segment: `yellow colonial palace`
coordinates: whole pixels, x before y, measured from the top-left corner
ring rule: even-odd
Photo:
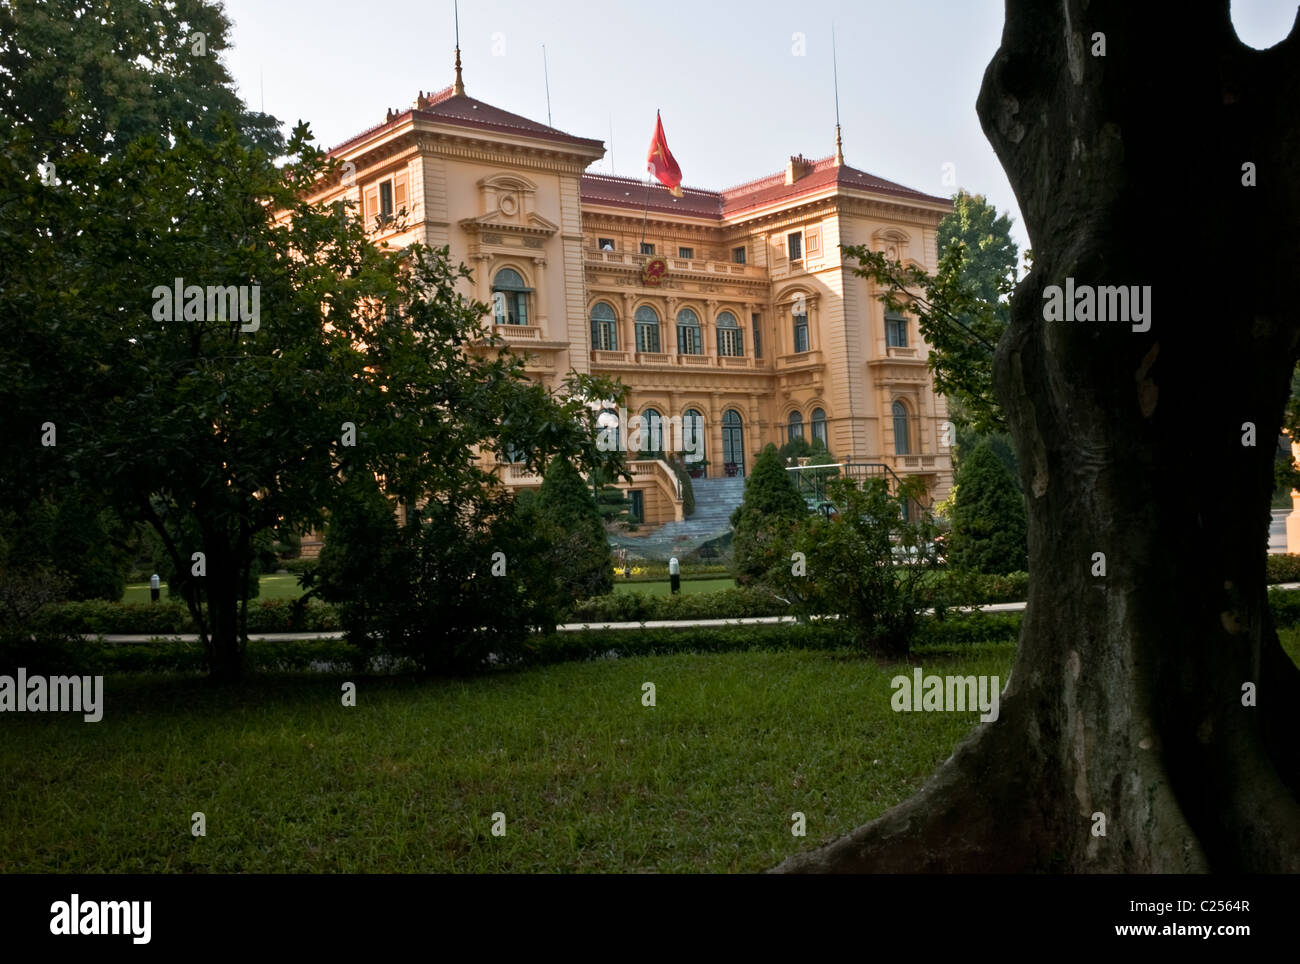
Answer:
[[[947,402],[934,392],[915,319],[886,312],[870,282],[854,274],[839,246],[864,244],[932,272],[936,266],[936,227],[952,204],[845,165],[841,151],[819,160],[791,157],[782,171],[723,191],[684,188],[680,199],[656,183],[586,172],[605,152],[602,142],[568,134],[466,96],[457,72],[455,86],[426,95],[330,152],[343,162],[340,178],[321,186],[314,200],[352,199],[380,240],[450,247],[452,259],[473,269],[464,293],[493,307],[484,323],[527,358],[531,375],[553,385],[571,370],[616,376],[630,387],[628,410],[652,420],[677,418],[703,432],[703,458],[693,469],[707,478],[743,476],[763,447],[798,435],[822,439],[839,462],[884,463],[900,476],[922,476],[932,498],[944,498],[951,485],[951,461],[942,436]],[[648,524],[682,519],[680,485],[657,451],[633,459],[635,500]],[[541,480],[510,462],[500,467],[508,485],[537,485]]]

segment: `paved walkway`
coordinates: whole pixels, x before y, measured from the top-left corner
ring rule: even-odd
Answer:
[[[670,628],[686,628],[780,624],[797,622],[794,616],[768,616],[726,619],[672,620],[651,620],[643,622],[570,623],[557,626],[557,631],[570,632],[589,630],[624,630]],[[198,634],[181,634],[154,636],[143,634],[132,635],[116,634],[83,634],[83,638],[93,641],[98,639],[108,643],[126,644],[162,641],[199,642]],[[335,640],[344,638],[343,631],[325,632],[250,634],[249,641],[284,641]],[[1023,611],[1026,607],[1025,601],[966,607],[956,607],[953,611],[970,612],[977,610],[992,613]],[[1300,589],[1300,581],[1273,585],[1269,588],[1292,590]]]

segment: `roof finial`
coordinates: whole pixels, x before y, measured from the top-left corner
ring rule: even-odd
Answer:
[[[455,51],[455,70],[454,95],[465,95],[465,90],[462,77],[462,68],[460,56],[459,39],[458,14],[458,2],[454,1],[455,27],[455,36],[456,40]]]
[[[832,44],[836,123],[836,145],[834,166],[844,166],[838,99],[838,78],[834,23],[832,21]]]

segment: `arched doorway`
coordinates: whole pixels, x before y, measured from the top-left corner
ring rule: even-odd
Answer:
[[[745,476],[745,468],[743,426],[741,416],[734,410],[728,409],[722,417],[722,435],[724,468],[726,476]]]

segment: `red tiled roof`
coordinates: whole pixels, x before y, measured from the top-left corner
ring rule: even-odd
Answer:
[[[684,187],[682,199],[673,198],[667,188],[653,180],[648,189],[645,181],[621,176],[594,174],[583,174],[581,180],[581,199],[584,204],[601,204],[645,209],[687,217],[698,217],[720,220],[722,215],[722,196],[717,192]]]
[[[725,190],[721,194],[724,199],[723,214],[728,216],[790,198],[827,189],[833,185],[842,189],[855,189],[915,200],[945,204],[950,203],[948,198],[922,193],[847,165],[834,166],[834,155],[813,162],[811,171],[791,184],[785,184],[785,173],[781,172]]]
[[[685,188],[683,199],[674,199],[666,188],[652,180],[649,190],[649,204],[645,181],[610,175],[584,174],[581,183],[581,195],[583,203],[619,206],[687,216],[704,217],[717,220],[780,201],[818,192],[834,185],[842,189],[856,189],[908,199],[945,204],[950,203],[948,198],[925,194],[846,165],[836,167],[831,156],[811,163],[811,171],[792,184],[786,185],[784,171],[720,191]]]
[[[455,95],[451,86],[441,91],[421,96],[416,107],[392,115],[385,123],[371,128],[334,147],[332,153],[409,115],[418,115],[451,125],[521,135],[570,144],[603,149],[603,141],[578,137],[464,95]]]

